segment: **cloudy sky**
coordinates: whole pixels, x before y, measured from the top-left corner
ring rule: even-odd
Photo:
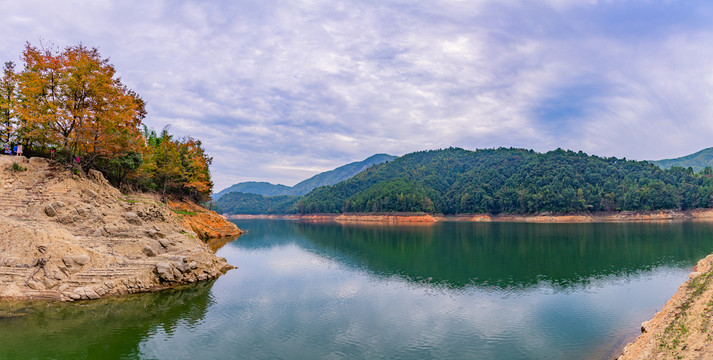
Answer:
[[[456,146],[471,149],[506,146],[546,151],[560,147],[600,155],[644,160],[679,157],[713,145],[713,1],[557,0],[530,1],[482,0],[371,0],[359,1],[307,0],[278,1],[80,0],[74,1],[0,0],[0,61],[18,61],[25,42],[63,46],[79,44],[95,47],[117,67],[124,83],[148,101],[147,124],[158,130],[170,123],[172,133],[200,138],[213,159],[212,172],[216,191],[240,181],[256,180],[291,185],[315,174],[378,153],[400,155],[419,150]]]

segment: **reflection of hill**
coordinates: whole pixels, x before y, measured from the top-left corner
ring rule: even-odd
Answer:
[[[134,358],[139,356],[139,343],[160,328],[167,333],[171,333],[179,323],[196,324],[202,321],[211,302],[210,292],[213,282],[187,286],[183,289],[151,294],[140,294],[117,298],[110,298],[72,304],[62,303],[4,303],[0,305],[0,358],[24,359],[37,358],[85,359]]]
[[[631,274],[664,265],[682,265],[691,266],[700,258],[711,252],[713,245],[710,240],[713,230],[712,225],[695,223],[563,224],[529,224],[507,223],[476,224],[470,223],[442,223],[429,227],[366,226],[331,224],[313,224],[282,222],[265,222],[250,231],[265,234],[246,242],[242,240],[235,245],[263,247],[292,242],[351,267],[363,268],[375,273],[387,276],[397,275],[412,281],[433,283],[459,289],[468,285],[507,287],[529,287],[543,281],[565,288],[588,282],[596,278],[612,275]]]

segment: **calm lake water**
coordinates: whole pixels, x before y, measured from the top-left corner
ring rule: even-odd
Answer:
[[[602,359],[616,357],[623,344],[637,336],[640,323],[650,318],[673,295],[697,261],[713,251],[713,225],[701,223],[579,224],[440,223],[432,226],[365,226],[258,220],[237,222],[247,233],[217,252],[239,267],[213,282],[160,293],[69,304],[0,304],[0,359],[56,358],[61,359],[125,358],[170,359],[553,359]]]

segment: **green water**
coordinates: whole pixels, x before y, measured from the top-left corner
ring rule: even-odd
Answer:
[[[0,305],[0,359],[107,359],[116,358],[181,359],[431,359],[592,359],[613,358],[624,343],[637,335],[639,324],[661,308],[686,278],[695,262],[713,251],[713,226],[701,223],[608,224],[494,224],[442,223],[431,226],[356,226],[260,220],[237,222],[247,233],[217,252],[239,268],[212,282],[161,293],[69,304],[13,303]]]

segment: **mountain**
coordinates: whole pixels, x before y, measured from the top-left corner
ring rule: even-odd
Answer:
[[[226,194],[233,192],[237,192],[249,194],[256,194],[264,196],[275,196],[284,195],[295,196],[304,195],[318,187],[326,185],[332,185],[344,180],[348,179],[373,165],[382,163],[393,160],[397,157],[386,154],[376,154],[362,161],[350,163],[329,171],[318,174],[291,187],[283,185],[276,185],[266,182],[244,182],[233,185],[213,195],[213,200],[216,201]]]
[[[664,169],[668,169],[674,166],[679,166],[685,168],[691,167],[696,172],[700,172],[706,167],[710,166],[713,167],[713,147],[685,156],[672,159],[666,159],[655,161],[648,161]]]
[[[221,197],[229,193],[236,192],[254,194],[259,194],[265,196],[274,196],[283,195],[291,190],[291,187],[279,184],[277,185],[266,182],[258,182],[250,181],[248,182],[243,182],[235,184],[217,193],[212,196],[213,200],[216,201]]]
[[[389,162],[374,166],[347,180],[334,185],[318,188],[296,201],[290,211],[300,213],[377,212],[431,212],[447,214],[472,213],[569,213],[573,212],[707,208],[712,207],[713,179],[703,174],[697,174],[682,168],[664,170],[648,162],[590,156],[581,152],[558,150],[542,153],[521,149],[487,149],[472,151],[456,148],[410,153]]]
[[[396,156],[385,154],[376,154],[362,161],[351,163],[323,173],[318,174],[297,184],[293,187],[291,192],[283,195],[304,195],[316,188],[327,185],[332,185],[348,179],[374,165],[394,160]]]

